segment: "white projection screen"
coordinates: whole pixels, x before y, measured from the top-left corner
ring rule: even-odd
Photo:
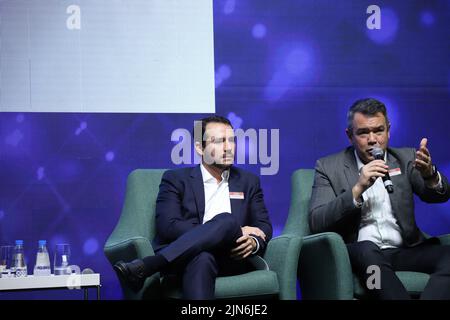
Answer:
[[[215,113],[214,86],[213,9],[212,0],[87,0],[83,1],[45,0],[0,0],[0,112],[96,112],[127,113]]]

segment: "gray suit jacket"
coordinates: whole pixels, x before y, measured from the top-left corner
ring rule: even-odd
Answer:
[[[332,231],[341,235],[346,243],[356,242],[357,240],[361,216],[361,209],[355,207],[353,203],[352,188],[356,183],[359,177],[353,146],[341,152],[319,159],[316,164],[314,182],[309,211],[309,223],[311,231],[315,233]],[[431,203],[446,202],[450,197],[450,191],[448,180],[441,174],[444,191],[442,195],[434,190],[427,188],[419,172],[413,167],[415,156],[415,148],[388,148],[387,163],[390,169],[400,168],[402,174],[391,177],[394,188],[394,192],[389,195],[393,212],[398,222],[405,246],[414,246],[426,240],[417,226],[414,213],[414,201],[413,194],[418,195],[422,201]]]

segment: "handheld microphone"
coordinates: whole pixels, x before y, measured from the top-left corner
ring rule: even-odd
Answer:
[[[393,193],[393,184],[390,177],[389,172],[382,177],[383,183],[388,193]],[[373,157],[377,160],[384,160],[384,153],[383,149],[376,147],[374,147],[371,151]]]

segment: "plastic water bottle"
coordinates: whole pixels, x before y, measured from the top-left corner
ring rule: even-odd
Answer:
[[[13,258],[13,268],[12,272],[13,272],[15,277],[26,277],[27,275],[27,267],[23,246],[23,240],[16,240],[15,243]]]
[[[36,263],[33,272],[34,276],[46,276],[51,275],[51,271],[50,262],[48,251],[46,245],[46,240],[39,240],[38,243],[38,249],[36,257]]]

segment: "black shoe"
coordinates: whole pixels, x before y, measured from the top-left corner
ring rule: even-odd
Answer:
[[[137,259],[132,261],[133,262],[126,263],[122,261],[117,262],[114,266],[114,270],[115,270],[119,278],[131,288],[134,292],[138,292],[143,286],[144,282],[146,278],[144,271],[144,264],[142,260]]]

